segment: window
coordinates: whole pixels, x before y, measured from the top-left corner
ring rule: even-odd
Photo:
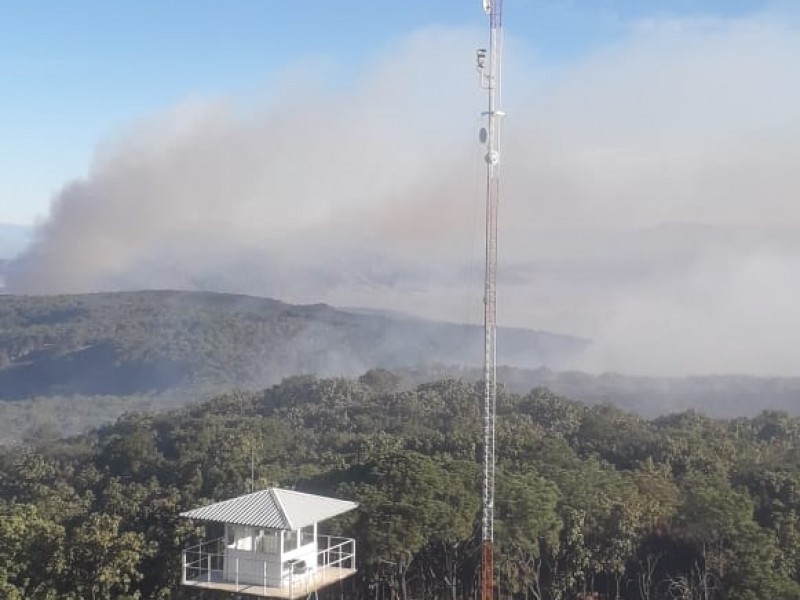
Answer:
[[[298,544],[299,538],[297,530],[286,530],[284,533],[284,552],[288,552],[294,550],[298,548]]]
[[[279,552],[280,536],[280,532],[276,530],[270,530],[260,529],[256,541],[256,551],[263,554],[276,554]]]
[[[314,542],[314,525],[310,525],[306,527],[303,527],[300,531],[300,542],[301,546],[305,546]]]
[[[253,540],[254,530],[250,527],[235,525],[227,525],[226,545],[230,548],[240,550],[253,550]]]

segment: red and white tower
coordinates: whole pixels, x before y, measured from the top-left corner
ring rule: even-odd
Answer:
[[[482,88],[487,91],[488,107],[485,113],[486,125],[481,131],[481,141],[486,145],[486,204],[484,314],[484,347],[483,466],[482,518],[481,600],[494,600],[494,551],[495,446],[496,394],[496,282],[498,235],[497,217],[500,188],[499,170],[500,166],[500,119],[504,114],[500,109],[500,94],[502,51],[502,0],[483,0],[483,8],[489,18],[489,48],[477,50],[477,62]]]

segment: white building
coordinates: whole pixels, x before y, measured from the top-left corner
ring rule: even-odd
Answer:
[[[289,599],[312,595],[319,589],[356,573],[355,540],[318,534],[318,523],[354,509],[358,506],[352,502],[276,488],[263,490],[182,513],[186,518],[225,525],[223,537],[207,541],[183,551],[182,583],[186,585],[259,596]]]

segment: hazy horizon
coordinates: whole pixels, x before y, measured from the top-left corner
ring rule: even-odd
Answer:
[[[501,215],[500,323],[593,339],[592,349],[573,366],[585,370],[657,375],[716,373],[800,375],[800,356],[791,350],[800,340],[800,306],[796,273],[800,272],[800,207],[797,203],[800,106],[800,29],[768,14],[743,19],[644,19],[624,37],[562,65],[542,64],[524,41],[508,39]],[[483,196],[478,116],[483,104],[471,63],[473,48],[485,38],[483,30],[438,27],[420,30],[386,49],[345,89],[329,85],[324,65],[298,65],[263,102],[242,104],[235,98],[196,99],[142,118],[99,147],[87,175],[64,184],[28,251],[7,266],[7,285],[10,292],[41,293],[165,287],[243,292],[286,300],[396,310],[420,316],[475,323],[481,318]]]

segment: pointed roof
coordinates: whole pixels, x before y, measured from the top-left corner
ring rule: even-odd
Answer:
[[[181,513],[181,516],[192,519],[248,526],[290,530],[295,530],[355,509],[358,505],[353,502],[277,488],[274,487]]]

